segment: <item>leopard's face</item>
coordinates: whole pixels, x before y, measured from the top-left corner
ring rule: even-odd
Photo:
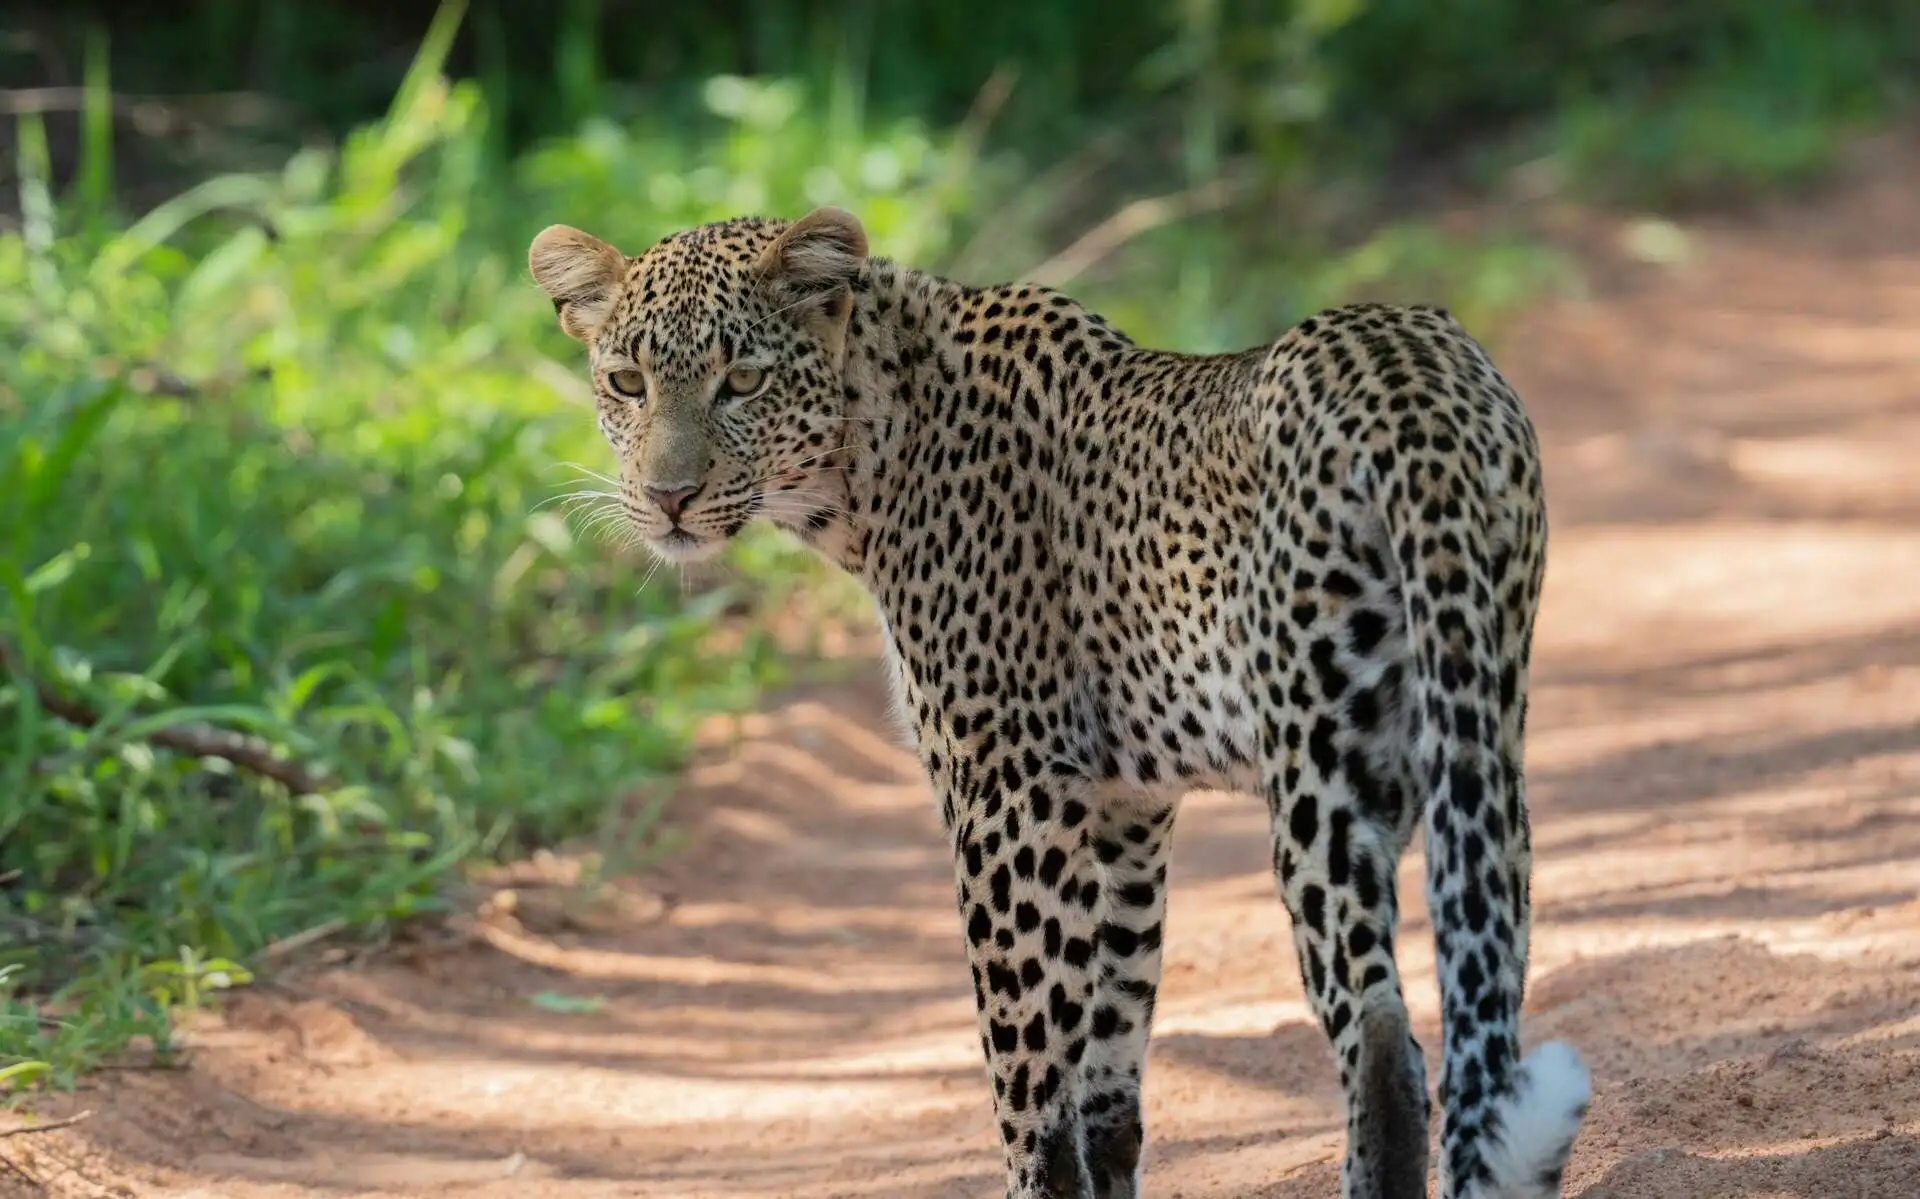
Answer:
[[[668,238],[634,259],[579,231],[555,226],[536,237],[529,255],[534,276],[553,298],[562,328],[587,346],[599,427],[618,456],[620,508],[653,550],[674,561],[696,561],[715,554],[754,518],[765,516],[791,528],[817,527],[839,511],[845,491],[836,452],[844,439],[844,355],[853,288],[865,261],[866,240],[856,220],[839,210],[822,210],[794,223],[744,219],[706,226]]]

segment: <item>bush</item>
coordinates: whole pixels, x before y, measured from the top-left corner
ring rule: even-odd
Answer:
[[[437,72],[443,25],[381,122],[357,131],[337,153],[308,149],[273,174],[211,178],[120,231],[89,233],[83,204],[58,207],[46,180],[44,142],[27,126],[21,228],[0,238],[0,902],[0,1070],[36,1061],[62,1079],[131,1035],[165,1040],[165,1008],[232,979],[266,945],[323,931],[377,932],[440,903],[443,883],[459,866],[576,834],[597,834],[610,855],[637,854],[697,720],[748,703],[782,668],[765,632],[718,639],[728,610],[768,600],[782,557],[753,542],[741,548],[731,582],[687,594],[645,582],[593,535],[608,494],[590,466],[606,460],[575,363],[543,297],[524,277],[524,246],[541,223],[568,214],[641,243],[676,225],[731,213],[744,194],[843,200],[874,214],[878,244],[933,249],[971,192],[956,150],[911,127],[804,134],[782,90],[729,80],[711,88],[724,175],[661,135],[599,128],[540,150],[515,178],[489,170],[484,105],[474,84],[446,85]],[[28,1000],[66,986],[45,1010]]]

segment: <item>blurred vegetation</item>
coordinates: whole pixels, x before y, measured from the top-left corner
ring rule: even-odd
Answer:
[[[1508,0],[1108,0],[1100,5],[981,0],[962,6],[858,0],[714,0],[691,6],[637,0],[474,1],[448,49],[449,72],[481,83],[489,112],[488,145],[506,157],[596,119],[668,129],[705,119],[700,82],[725,74],[795,81],[815,103],[840,90],[842,109],[882,123],[908,118],[946,129],[963,122],[988,79],[1004,74],[1016,83],[999,126],[999,142],[1043,163],[1093,130],[1122,124],[1147,138],[1127,150],[1185,153],[1196,136],[1213,137],[1221,151],[1297,149],[1376,168],[1496,146],[1569,154],[1592,183],[1623,167],[1652,191],[1761,181],[1819,158],[1814,133],[1842,131],[1909,99],[1920,67],[1920,9],[1906,0],[1577,0],[1550,6]],[[169,98],[193,124],[193,100],[252,98],[221,111],[266,139],[342,134],[383,113],[439,0],[152,0],[137,7],[110,0],[16,0],[0,32],[0,77],[45,86],[78,86],[96,48],[124,94]]]
[[[1379,293],[1449,302],[1482,333],[1567,271],[1516,224],[1450,232],[1422,210],[1438,196],[1504,194],[1656,206],[1723,201],[1817,176],[1847,138],[1907,106],[1920,56],[1920,9],[1902,0],[1423,4],[1417,0],[939,5],[722,0],[689,7],[583,0],[547,4],[157,2],[143,8],[77,0],[57,6],[12,5],[0,25],[0,553],[0,1083],[62,1082],[133,1042],[168,1053],[171,1012],[334,933],[374,937],[447,902],[447,885],[471,867],[571,837],[591,837],[607,871],[630,868],[658,847],[658,813],[698,721],[748,704],[788,668],[762,617],[820,581],[792,548],[749,537],[719,577],[663,583],[607,539],[599,444],[567,344],[521,264],[527,238],[550,220],[582,224],[632,249],[685,225],[747,212],[793,215],[823,201],[855,207],[881,252],[983,282],[1022,273],[1065,284],[1148,341],[1206,350],[1259,341],[1319,304]]]

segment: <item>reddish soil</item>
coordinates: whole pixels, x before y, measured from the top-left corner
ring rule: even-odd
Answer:
[[[1916,1199],[1920,1191],[1920,173],[1885,145],[1838,195],[1691,228],[1691,256],[1681,266],[1641,267],[1615,251],[1612,225],[1578,223],[1597,270],[1592,298],[1546,303],[1495,346],[1542,428],[1555,518],[1529,758],[1537,843],[1536,928],[1526,1036],[1572,1040],[1594,1068],[1597,1097],[1566,1186],[1584,1199]],[[744,723],[738,744],[716,743],[673,807],[688,843],[656,869],[590,902],[532,872],[457,938],[247,992],[193,1031],[190,1070],[107,1074],[42,1113],[94,1112],[72,1129],[0,1139],[0,1188],[65,1196],[672,1196],[676,1197],[997,1196],[998,1156],[940,835],[913,761],[890,739],[877,672],[859,661],[844,681],[817,685]],[[1203,794],[1181,815],[1165,986],[1148,1084],[1149,1194],[1168,1199],[1334,1196],[1342,1121],[1332,1063],[1301,1002],[1286,925],[1265,867],[1264,814],[1252,800]],[[1409,1001],[1424,1043],[1434,1046],[1436,1001],[1416,850],[1403,873]],[[552,1011],[532,1001],[544,992],[599,1001],[590,1011]]]

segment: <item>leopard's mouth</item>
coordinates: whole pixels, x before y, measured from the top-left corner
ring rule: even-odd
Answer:
[[[678,563],[692,563],[706,560],[719,553],[725,546],[727,538],[715,536],[703,536],[689,531],[683,527],[676,525],[663,534],[647,538],[649,544],[654,551],[666,559]]]

